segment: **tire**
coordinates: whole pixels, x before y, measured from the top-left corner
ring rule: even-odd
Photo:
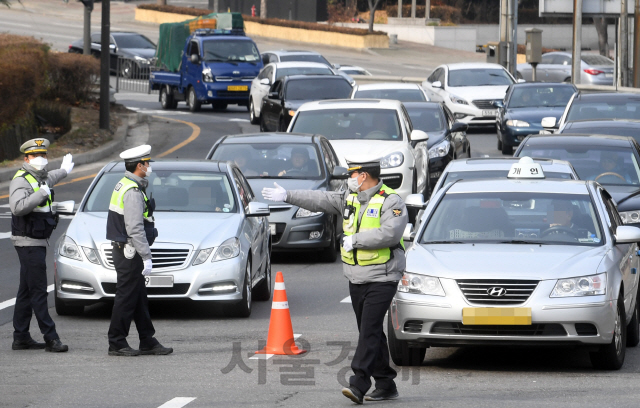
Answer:
[[[260,132],[267,132],[266,125],[264,119],[264,117],[261,113],[259,125],[260,125]]]
[[[271,283],[272,275],[271,270],[270,251],[269,251],[266,258],[265,263],[265,276],[261,282],[254,288],[254,292],[253,297],[256,301],[266,301],[270,300],[271,296],[271,291],[272,281]]]
[[[212,106],[213,109],[216,110],[224,110],[227,108],[228,104],[226,103],[213,103]]]
[[[333,263],[337,260],[339,249],[338,245],[339,245],[338,241],[335,235],[335,228],[332,234],[332,240],[330,245],[320,251],[320,258],[322,262]]]
[[[639,300],[637,297],[632,317],[630,322],[627,326],[627,332],[626,347],[636,347],[640,342],[640,323],[639,319],[640,305],[638,302]]]
[[[225,315],[232,317],[241,317],[245,318],[250,316],[252,307],[251,272],[251,261],[248,259],[245,271],[244,281],[243,283],[242,300],[236,303],[225,305]]]
[[[250,100],[249,107],[250,123],[255,125],[260,123],[260,117],[256,117],[255,114],[255,112],[253,100],[251,97]]]
[[[63,300],[59,299],[56,288],[54,290],[54,297],[56,313],[60,316],[75,316],[82,315],[84,310],[84,305],[72,305],[66,304]]]
[[[173,95],[168,92],[167,87],[162,87],[160,91],[160,100],[162,109],[167,110],[175,109],[177,105],[177,103],[174,99]]]
[[[195,91],[193,87],[189,87],[187,95],[187,103],[189,106],[189,110],[192,112],[197,112],[200,110],[201,106],[201,102],[197,100],[197,97]]]
[[[134,77],[135,69],[135,64],[130,60],[123,60],[120,66],[120,70],[119,75],[123,78],[130,79]]]
[[[426,354],[427,347],[414,348],[410,348],[407,341],[400,340],[396,338],[394,329],[391,320],[391,312],[390,310],[387,319],[388,347],[392,361],[398,366],[421,366]]]
[[[503,147],[502,138],[501,139],[501,135],[498,131],[497,142],[497,149],[501,151]]]
[[[502,139],[500,143],[501,147],[501,151],[503,155],[513,155],[513,146],[510,146],[506,144]]]
[[[607,345],[601,346],[599,351],[590,353],[591,362],[594,368],[604,370],[619,370],[624,363],[626,351],[627,331],[627,325],[623,323],[626,321],[623,297],[621,292],[617,304],[617,309],[616,320],[614,328],[614,337],[611,343]]]

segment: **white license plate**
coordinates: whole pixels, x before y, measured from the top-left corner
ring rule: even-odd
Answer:
[[[271,235],[276,235],[276,224],[270,224],[269,227],[270,227],[270,231]]]
[[[173,276],[163,276],[145,276],[145,287],[173,287]]]
[[[605,73],[605,78],[613,78],[613,73]]]
[[[496,116],[496,110],[482,110],[482,116],[486,117],[487,116]]]

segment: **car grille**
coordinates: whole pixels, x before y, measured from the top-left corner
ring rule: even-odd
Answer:
[[[472,102],[477,108],[482,109],[492,110],[497,109],[491,104],[496,100],[492,99],[489,99],[485,100],[473,100]],[[498,102],[500,100],[498,99],[497,99]]]
[[[178,283],[171,287],[147,288],[147,295],[183,295],[187,293],[189,289],[190,285],[189,283]],[[111,295],[115,295],[116,291],[116,283],[107,283],[102,283],[102,287],[105,293]]]
[[[420,333],[422,330],[423,323],[422,321],[414,320],[410,320],[406,322],[405,321],[404,330],[405,332],[416,333]]]
[[[236,97],[241,98],[239,97],[248,98],[249,96],[249,91],[243,92],[245,91],[217,91],[217,96],[222,97]]]
[[[227,82],[236,81],[251,82],[254,78],[255,77],[248,76],[238,77],[220,76],[216,76],[215,79],[216,82]]]
[[[467,300],[472,303],[490,305],[498,305],[521,304],[525,302],[536,288],[538,281],[532,280],[483,280],[471,279],[469,280],[457,280],[457,284]],[[507,291],[503,296],[490,296],[488,291],[492,288],[501,288]]]
[[[459,322],[437,322],[432,327],[430,333],[433,334],[459,335],[488,336],[566,336],[567,333],[561,324],[543,324],[521,325],[465,325]]]
[[[380,178],[388,188],[396,189],[400,188],[402,184],[403,178],[402,174],[384,174],[386,175],[381,175]]]
[[[154,270],[159,270],[172,268],[173,269],[183,266],[189,258],[190,250],[189,248],[184,247],[182,248],[151,248],[153,267]],[[103,258],[107,266],[111,268],[114,268],[112,257],[112,248],[110,244],[102,245]]]

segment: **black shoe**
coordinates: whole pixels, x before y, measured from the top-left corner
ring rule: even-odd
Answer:
[[[394,399],[399,397],[397,389],[389,390],[380,389],[376,389],[364,398],[367,401],[376,401],[389,400]]]
[[[60,339],[56,339],[48,341],[46,343],[45,351],[48,352],[67,352],[68,350],[68,346],[61,343]]]
[[[47,346],[46,345],[45,343],[39,343],[34,340],[35,339],[30,338],[26,340],[14,340],[12,344],[12,350],[17,350],[38,349],[43,349]]]
[[[124,356],[128,357],[133,356],[139,356],[141,351],[133,349],[132,348],[128,346],[117,350],[113,348],[110,346],[108,351],[108,355],[113,356]]]
[[[151,348],[145,348],[141,347],[140,350],[140,354],[145,355],[167,355],[172,353],[173,352],[173,348],[169,348],[165,347],[158,343],[159,344],[157,344]]]
[[[342,389],[342,394],[357,404],[363,404],[363,393],[359,390],[353,386],[350,386],[350,387]]]

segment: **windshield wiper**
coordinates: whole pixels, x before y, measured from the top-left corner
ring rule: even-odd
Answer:
[[[463,244],[466,242],[460,241],[445,240],[442,240],[438,241],[430,241],[424,242],[421,244]]]
[[[537,241],[525,240],[509,240],[507,241],[499,241],[499,243],[516,244],[523,244],[542,245],[547,245],[550,243],[548,242]]]

